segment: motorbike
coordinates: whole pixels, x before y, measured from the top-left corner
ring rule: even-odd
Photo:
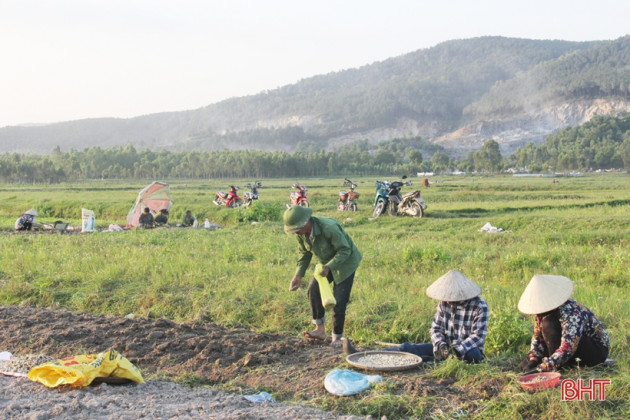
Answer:
[[[244,199],[243,206],[246,207],[252,204],[254,200],[258,200],[259,198],[258,189],[262,186],[260,182],[256,181],[252,184],[248,183],[245,187],[249,188],[251,190],[244,193],[243,196]]]
[[[238,188],[237,186],[230,186],[230,191],[227,193],[220,191],[216,191],[215,198],[213,201],[214,204],[218,206],[223,206],[235,208],[240,206],[242,202],[242,198],[238,196],[237,192]]]
[[[355,192],[356,184],[346,178],[344,181],[343,186],[349,187],[348,191],[342,190],[339,193],[338,204],[337,209],[340,211],[357,211],[358,209],[357,201],[360,195],[359,193]]]
[[[401,195],[400,191],[403,186],[411,186],[412,182],[396,181],[392,182],[386,181],[376,181],[376,195],[373,205],[374,209],[372,217],[376,218],[387,211],[390,216],[407,215],[414,217],[423,217],[425,211],[427,206],[419,190],[418,190]],[[402,176],[403,181],[408,177]]]
[[[297,205],[305,207],[309,207],[309,203],[307,197],[307,192],[306,194],[307,188],[304,186],[298,183],[292,184],[292,188],[294,188],[298,191],[292,191],[290,195],[291,204],[287,204],[287,208],[289,208],[293,205]]]

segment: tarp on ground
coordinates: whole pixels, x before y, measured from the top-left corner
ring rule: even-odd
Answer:
[[[131,208],[127,217],[127,228],[139,226],[139,217],[147,206],[154,215],[162,209],[170,209],[172,204],[169,185],[165,183],[155,181],[140,191],[140,192],[135,203]]]

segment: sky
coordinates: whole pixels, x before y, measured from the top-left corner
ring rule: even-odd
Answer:
[[[630,0],[534,0],[522,1],[498,0],[309,0],[0,0],[0,126],[53,122],[102,117],[128,118],[147,114],[195,109],[229,98],[255,94],[297,82],[308,77],[359,67],[421,49],[429,48],[445,41],[483,36],[500,36],[534,39],[557,39],[573,41],[614,40],[629,33]]]

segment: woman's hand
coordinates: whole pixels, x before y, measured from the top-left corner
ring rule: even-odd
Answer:
[[[520,366],[522,372],[530,372],[535,371],[538,365],[538,360],[533,360],[527,359],[522,361]]]
[[[435,357],[437,361],[445,360],[449,357],[450,350],[447,344],[443,343],[441,343],[438,348],[438,350],[436,354],[435,353]]]

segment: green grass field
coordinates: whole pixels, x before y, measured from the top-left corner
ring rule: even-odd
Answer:
[[[496,377],[510,382],[498,397],[478,402],[476,416],[503,418],[630,418],[630,377],[626,370],[630,359],[630,299],[627,294],[630,268],[630,177],[623,173],[559,179],[559,184],[548,178],[484,177],[437,177],[422,193],[429,207],[423,219],[386,216],[371,220],[375,177],[356,179],[360,196],[358,213],[342,213],[335,210],[342,179],[303,179],[315,214],[333,217],[342,222],[364,256],[356,277],[346,321],[346,333],[361,345],[371,346],[375,340],[391,342],[429,342],[429,328],[437,303],[425,295],[426,287],[450,269],[458,269],[480,285],[491,312],[485,364],[471,367],[456,361],[445,363],[430,373],[456,379],[457,383],[474,385],[479,378]],[[111,223],[125,224],[125,218],[138,193],[148,182],[133,182],[48,185],[0,185],[0,304],[47,306],[101,314],[164,317],[179,321],[202,321],[244,326],[259,331],[281,332],[296,335],[309,325],[310,314],[304,291],[288,292],[297,254],[296,240],[283,233],[281,219],[294,180],[262,180],[261,199],[251,209],[218,208],[211,203],[216,189],[227,190],[230,183],[245,184],[247,180],[170,182],[172,195],[171,221],[178,224],[187,208],[202,221],[206,217],[225,228],[215,231],[176,229],[85,234],[12,234],[14,220],[32,206],[41,214],[37,222],[67,221],[80,226],[81,207],[96,211],[97,227],[104,229]],[[575,281],[574,298],[589,307],[605,325],[613,342],[610,356],[617,361],[617,368],[608,371],[584,369],[569,373],[569,377],[611,378],[605,401],[561,402],[559,388],[534,394],[522,392],[516,383],[518,363],[525,357],[532,329],[532,318],[519,313],[516,304],[528,281],[536,274],[561,274]],[[423,417],[423,401],[413,402],[400,410],[400,397],[379,386],[363,399],[342,400],[332,398],[319,402],[322,407],[353,414],[378,412],[391,418]],[[478,232],[487,221],[510,232],[498,234]]]

